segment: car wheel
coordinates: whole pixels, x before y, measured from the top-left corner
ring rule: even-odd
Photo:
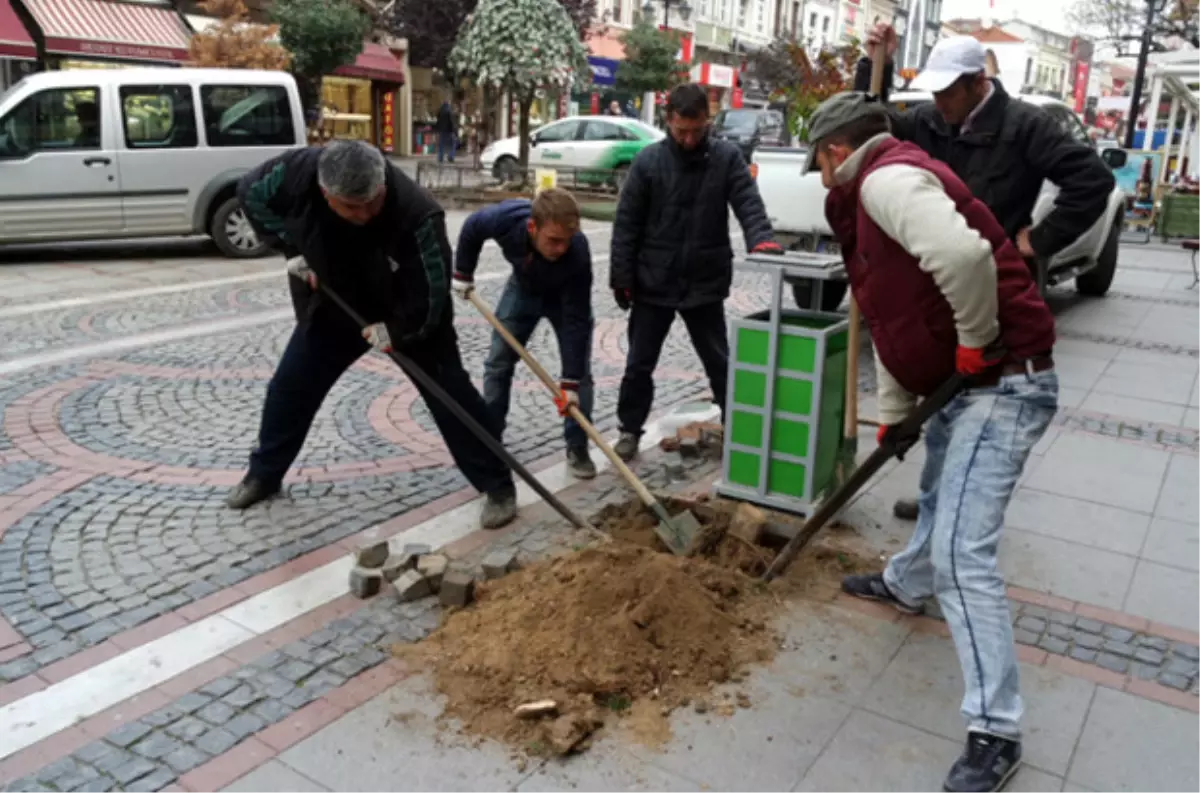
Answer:
[[[223,255],[232,258],[256,258],[265,254],[269,247],[258,238],[237,198],[231,197],[222,203],[213,216],[210,226],[210,236]]]
[[[1104,246],[1094,268],[1076,277],[1075,281],[1077,291],[1083,295],[1093,297],[1103,297],[1109,290],[1115,275],[1117,264],[1121,226],[1119,222],[1113,224]]]
[[[510,182],[515,180],[519,172],[519,163],[515,158],[508,156],[498,159],[493,168],[494,177],[501,182]]]

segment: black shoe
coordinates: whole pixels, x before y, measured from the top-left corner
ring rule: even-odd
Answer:
[[[848,594],[860,598],[888,603],[903,613],[911,615],[920,615],[924,609],[924,605],[911,606],[896,598],[887,587],[881,573],[875,574],[850,576],[844,577],[840,588]]]
[[[481,515],[481,527],[486,530],[492,530],[501,528],[515,519],[517,512],[517,502],[515,489],[507,488],[503,490],[488,493]]]
[[[953,765],[943,785],[943,790],[948,791],[971,793],[1001,790],[1019,767],[1021,759],[1021,746],[1020,742],[981,732],[970,732],[968,736],[964,752]]]
[[[630,462],[637,456],[639,448],[639,435],[631,432],[622,431],[618,441],[614,447],[615,454],[626,462]]]
[[[896,518],[904,520],[913,521],[917,520],[919,516],[919,502],[914,499],[898,499],[894,504],[893,509],[893,513]]]
[[[257,503],[272,497],[280,492],[279,484],[270,485],[258,479],[247,477],[231,491],[226,500],[226,507],[237,510],[244,510]]]
[[[567,454],[568,470],[573,477],[583,480],[593,479],[597,474],[597,469],[589,454],[588,448],[584,446],[575,448],[567,448]]]

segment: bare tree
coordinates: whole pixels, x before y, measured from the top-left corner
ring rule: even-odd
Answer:
[[[1178,42],[1185,42],[1194,47],[1200,47],[1197,19],[1197,0],[1077,0],[1069,13],[1070,22],[1077,28],[1095,36],[1100,43],[1106,43],[1116,47],[1118,57],[1136,56],[1139,51],[1147,16],[1147,2],[1155,5],[1150,39],[1152,52],[1163,52],[1178,46]]]

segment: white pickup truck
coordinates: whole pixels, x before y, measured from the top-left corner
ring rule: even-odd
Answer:
[[[808,148],[757,148],[753,155],[751,168],[778,240],[786,249],[838,253],[838,245],[826,220],[824,208],[826,192],[819,173],[804,173],[808,155]],[[1074,279],[1079,293],[1091,296],[1103,296],[1109,289],[1116,269],[1119,238],[1123,222],[1125,197],[1120,188],[1114,188],[1104,214],[1089,231],[1047,262],[1039,262],[1038,282],[1041,289]],[[1020,95],[1019,99],[1041,107],[1055,118],[1076,139],[1093,146],[1081,122],[1066,104],[1048,97]],[[824,285],[821,295],[821,310],[834,311],[843,299],[846,289],[845,282],[831,282]],[[1058,188],[1047,181],[1032,212],[1035,224],[1051,212]],[[891,95],[889,102],[901,109],[932,100],[930,93],[902,92]],[[812,307],[812,283],[807,281],[793,284],[794,296],[799,307]],[[1100,153],[1111,167],[1121,167],[1125,154],[1122,150],[1113,149]]]

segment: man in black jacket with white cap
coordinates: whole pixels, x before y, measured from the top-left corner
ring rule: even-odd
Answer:
[[[893,136],[915,143],[935,158],[947,164],[990,209],[1027,261],[1050,259],[1088,231],[1103,215],[1115,183],[1112,173],[1091,148],[1077,140],[1054,119],[1035,105],[1012,98],[997,79],[986,76],[987,56],[983,45],[971,36],[957,36],[940,41],[930,53],[924,68],[911,83],[911,90],[932,92],[933,100],[906,111],[890,111]],[[885,46],[889,60],[884,79],[884,101],[892,78],[891,57],[897,49],[897,36],[891,25],[877,25],[867,36],[867,56],[858,63],[854,90],[869,90],[871,61],[877,46]],[[1052,211],[1034,226],[1032,212],[1045,180],[1060,188]],[[902,499],[894,505],[897,517],[917,519],[917,501]]]

